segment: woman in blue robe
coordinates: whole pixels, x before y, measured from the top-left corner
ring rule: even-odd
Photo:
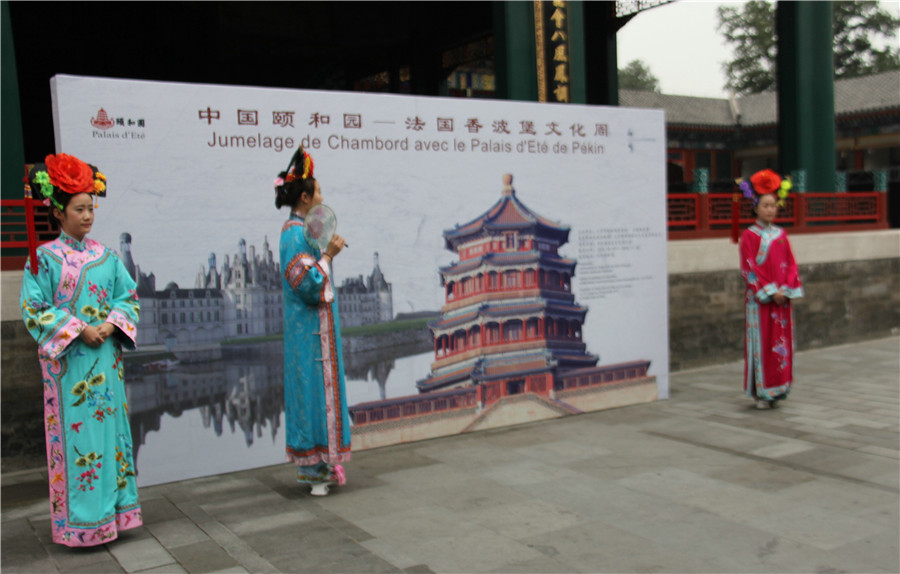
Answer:
[[[337,303],[331,267],[332,260],[344,248],[344,240],[335,234],[323,254],[318,245],[307,241],[303,233],[304,219],[309,209],[323,202],[319,184],[313,177],[313,162],[308,153],[301,149],[294,156],[287,171],[281,173],[275,182],[277,208],[291,207],[291,217],[283,226],[280,241],[280,260],[283,286],[285,423],[287,458],[297,464],[297,482],[312,485],[312,495],[326,495],[330,484],[342,484],[346,481],[341,463],[351,460],[350,422],[346,399],[344,371]]]
[[[51,209],[51,222],[62,227],[59,238],[37,248],[36,261],[26,264],[20,298],[21,312],[29,333],[36,339],[43,380],[45,431],[48,462],[52,541],[69,546],[95,546],[116,539],[120,531],[142,526],[133,461],[132,441],[124,383],[123,347],[134,348],[140,307],[133,279],[114,252],[86,236],[92,227],[94,196],[105,194],[105,176],[94,168],[72,156],[56,154],[30,170],[29,185],[35,195],[42,195]]]

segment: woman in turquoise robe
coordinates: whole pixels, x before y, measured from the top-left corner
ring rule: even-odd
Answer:
[[[309,243],[303,235],[304,218],[309,209],[322,202],[321,188],[313,176],[313,164],[309,155],[300,149],[292,160],[290,167],[276,179],[276,207],[290,206],[292,210],[290,218],[283,226],[280,241],[280,257],[283,287],[285,421],[287,458],[297,464],[297,482],[312,485],[312,495],[326,495],[330,484],[344,484],[343,463],[351,459],[350,421],[346,399],[344,370],[338,314],[338,306],[330,262],[344,247],[344,240],[336,234],[323,254],[318,245]]]
[[[51,214],[63,226],[59,238],[38,248],[36,269],[27,263],[19,300],[27,329],[37,342],[44,389],[44,410],[53,542],[71,546],[95,546],[116,539],[119,531],[142,526],[133,462],[132,441],[124,383],[123,347],[134,348],[140,309],[134,281],[116,254],[101,244],[85,236],[93,222],[93,199],[87,190],[105,191],[104,177],[94,169],[73,157],[58,153],[32,169],[31,185],[52,201]]]

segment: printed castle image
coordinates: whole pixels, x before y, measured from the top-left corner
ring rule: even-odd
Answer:
[[[166,415],[177,417],[187,410],[200,409],[203,427],[220,436],[228,431],[242,433],[247,446],[262,438],[266,428],[271,441],[276,441],[284,408],[282,348],[279,340],[258,344],[221,346],[223,339],[237,344],[246,339],[283,333],[281,270],[266,239],[260,255],[242,239],[238,242],[238,251],[218,265],[216,255],[210,254],[207,267],[200,267],[193,288],[182,288],[170,281],[163,290],[157,290],[155,274],[142,272],[132,256],[132,237],[128,232],[120,235],[119,256],[136,282],[142,306],[138,332],[139,351],[126,354],[126,368],[136,369],[129,375],[127,388],[135,461],[139,476],[151,476],[149,480],[159,482],[158,472],[143,467],[141,449],[150,433],[159,431]],[[392,320],[392,288],[381,271],[377,252],[373,271],[369,276],[346,279],[337,289],[341,319],[350,325],[363,325]]]
[[[364,279],[362,275],[344,280],[338,290],[338,298],[340,322],[342,327],[350,327],[388,322],[393,319],[392,291],[392,285],[387,282],[379,266],[379,256],[377,251],[374,255],[374,267],[372,273]]]
[[[500,200],[476,219],[444,232],[445,247],[458,255],[459,260],[439,270],[446,297],[441,318],[430,324],[434,342],[434,358],[429,375],[416,383],[421,394],[351,406],[354,448],[366,448],[512,424],[657,400],[656,376],[648,375],[649,361],[644,360],[597,367],[598,356],[590,353],[581,335],[588,308],[577,303],[570,287],[577,261],[560,256],[559,248],[568,242],[570,228],[532,212],[516,196],[511,176],[506,174]]]
[[[264,241],[260,256],[253,245],[248,248],[244,239],[240,239],[237,253],[227,256],[219,269],[215,253],[209,254],[208,267],[201,267],[193,288],[182,288],[170,281],[163,290],[157,290],[155,274],[144,274],[134,262],[131,251],[131,234],[123,233],[120,237],[120,257],[135,281],[142,305],[142,314],[138,329],[138,347],[165,345],[167,349],[215,345],[225,339],[243,339],[283,333],[282,284],[279,264],[274,259],[268,241]],[[342,326],[355,326],[389,321],[393,318],[392,287],[386,280],[379,266],[378,254],[376,252],[374,268],[370,276],[346,279],[337,290]],[[203,358],[220,358],[216,353]]]

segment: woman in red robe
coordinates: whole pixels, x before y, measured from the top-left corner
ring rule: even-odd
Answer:
[[[791,300],[803,297],[803,290],[796,263],[786,234],[783,229],[773,224],[780,203],[790,188],[790,183],[770,170],[762,170],[740,185],[745,195],[752,196],[756,204],[754,208],[758,218],[754,225],[744,231],[740,239],[741,272],[745,283],[745,353],[744,390],[747,396],[755,400],[757,409],[773,408],[779,400],[786,398],[791,388],[794,345],[793,334],[793,318]]]

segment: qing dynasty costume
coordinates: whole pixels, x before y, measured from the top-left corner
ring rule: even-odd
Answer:
[[[20,297],[23,318],[30,333],[37,342],[44,389],[44,409],[53,541],[68,546],[92,546],[106,543],[117,538],[118,532],[143,525],[133,463],[132,441],[124,383],[123,347],[134,348],[140,308],[134,281],[116,254],[92,239],[77,240],[62,232],[59,238],[37,249],[37,274],[32,274],[30,261],[26,266]],[[90,347],[79,336],[86,325],[98,326],[107,321],[117,327],[116,332],[98,347]]]
[[[740,241],[741,271],[745,284],[745,353],[744,390],[747,396],[759,400],[772,401],[785,398],[791,390],[794,347],[792,301],[803,296],[803,289],[794,257],[786,233],[779,227],[771,224],[765,226],[758,222],[743,232]],[[772,298],[780,289],[788,301],[779,307]]]
[[[303,235],[303,218],[293,213],[282,229],[280,241],[280,260],[283,268],[284,374],[286,445],[287,458],[298,466],[297,482],[314,484],[332,480],[335,472],[343,473],[338,464],[351,460],[350,422],[346,397],[344,370],[338,313],[338,305],[329,263],[322,255],[317,245],[311,245]]]

